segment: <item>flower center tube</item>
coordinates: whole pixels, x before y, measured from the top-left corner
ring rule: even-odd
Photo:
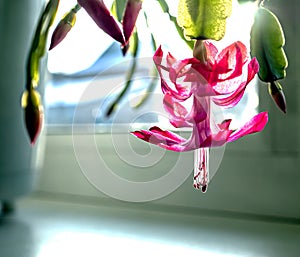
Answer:
[[[208,185],[209,181],[209,148],[199,148],[195,150],[194,151],[194,182],[193,186],[197,189],[201,189],[202,192],[206,192],[207,190]]]

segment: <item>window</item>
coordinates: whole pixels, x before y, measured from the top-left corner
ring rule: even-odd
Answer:
[[[51,78],[48,82],[46,90],[47,125],[61,124],[70,125],[74,122],[73,118],[75,109],[81,97],[88,86],[98,87],[97,93],[85,100],[85,114],[76,118],[76,122],[81,123],[88,122],[85,118],[88,111],[92,111],[96,124],[112,123],[112,119],[105,115],[114,100],[118,97],[126,82],[126,74],[131,64],[130,53],[124,58],[121,53],[119,45],[101,31],[91,20],[85,12],[79,12],[76,25],[66,40],[59,46],[49,53],[48,66]],[[154,10],[148,14],[148,22],[153,26],[147,27],[142,13],[138,22],[140,42],[137,67],[131,88],[126,97],[131,103],[127,107],[123,100],[119,105],[125,105],[128,112],[117,115],[113,122],[122,123],[130,123],[134,120],[139,123],[148,122],[153,123],[161,120],[153,114],[140,117],[137,121],[134,116],[138,116],[151,108],[148,103],[141,111],[130,107],[134,101],[138,101],[150,83],[156,83],[156,92],[159,93],[158,80],[151,82],[151,71],[153,67],[152,56],[154,51],[151,46],[150,29],[156,39],[181,57],[191,56],[191,51],[180,38],[166,14],[162,13],[158,2],[152,1],[145,1],[144,6],[145,10]],[[222,41],[218,43],[219,47],[224,47],[237,40],[241,40],[249,46],[249,32],[253,17],[254,3],[241,6],[235,5],[235,8],[240,8],[241,12],[234,12],[235,16],[231,17],[228,22],[227,35]],[[256,85],[249,89],[241,104],[245,106],[245,112],[253,114],[258,105]],[[236,32],[236,23],[242,16],[245,24]],[[66,5],[61,7],[64,12],[72,7],[69,2],[61,2]],[[176,12],[177,1],[170,2],[171,11]],[[233,109],[228,115],[238,115]],[[242,116],[237,119],[242,121]],[[59,12],[58,17],[63,16]],[[248,118],[244,113],[243,117]],[[162,24],[166,24],[164,29]]]

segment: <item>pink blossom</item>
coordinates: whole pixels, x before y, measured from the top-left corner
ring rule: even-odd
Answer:
[[[164,96],[164,100],[163,104],[170,117],[170,122],[175,128],[192,127],[192,134],[190,138],[186,140],[169,131],[165,131],[157,127],[153,127],[148,131],[142,130],[131,133],[144,140],[158,145],[169,150],[178,151],[186,151],[206,147],[219,146],[237,139],[248,134],[261,131],[267,123],[268,115],[264,112],[260,113],[253,117],[245,124],[241,127],[235,130],[229,128],[232,120],[225,120],[221,124],[217,124],[217,131],[215,132],[211,129],[213,118],[210,114],[210,107],[211,101],[222,108],[229,108],[235,106],[241,99],[245,91],[246,87],[258,71],[259,66],[257,60],[254,58],[248,62],[247,49],[241,42],[237,42],[227,47],[218,54],[215,47],[212,43],[206,42],[204,43],[210,54],[205,64],[195,58],[191,58],[177,61],[170,53],[164,59],[161,47],[156,52],[154,56],[154,60],[161,78],[161,85]],[[192,106],[189,111],[182,103],[188,99],[192,99]],[[244,79],[243,73],[244,67],[247,74],[246,78]]]
[[[199,158],[198,162],[194,171],[194,186],[206,191],[208,180],[208,169],[207,165],[208,153],[207,149],[224,145],[225,143],[234,141],[243,136],[263,130],[268,120],[268,115],[265,111],[254,116],[250,120],[240,127],[235,129],[231,128],[231,118],[218,123],[213,114],[211,108],[212,102],[221,110],[225,108],[230,108],[238,104],[242,97],[249,82],[253,79],[259,68],[258,61],[254,58],[249,60],[246,47],[240,42],[236,42],[227,47],[220,52],[218,52],[216,47],[210,42],[204,42],[206,53],[205,61],[201,61],[195,58],[190,58],[178,60],[169,53],[165,56],[161,48],[158,48],[153,58],[161,79],[161,86],[164,96],[163,104],[166,111],[169,115],[170,123],[176,128],[190,127],[192,131],[190,136],[187,140],[173,132],[162,129],[156,126],[149,129],[132,132],[133,135],[143,140],[157,145],[165,149],[179,152],[183,151],[198,150]],[[190,99],[192,103],[190,108],[185,107],[185,103]]]

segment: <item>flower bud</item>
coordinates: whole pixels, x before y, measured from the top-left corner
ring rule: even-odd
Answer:
[[[74,25],[76,21],[76,13],[74,9],[71,10],[71,11],[66,14],[65,15],[59,23],[55,29],[52,35],[51,42],[49,49],[50,50],[57,46],[67,35],[71,29]]]
[[[282,110],[285,114],[286,112],[286,102],[284,93],[281,86],[277,81],[274,81],[269,84],[269,93],[272,97],[274,101],[281,111]]]
[[[126,6],[124,14],[122,23],[123,27],[123,31],[125,39],[125,42],[128,43],[129,39],[133,32],[137,18],[142,7],[142,0],[128,0]]]
[[[35,90],[29,90],[31,91],[26,91],[23,93],[22,100],[22,107],[24,108],[25,114],[25,121],[27,132],[29,136],[31,144],[32,145],[34,145],[41,131],[43,124],[44,117],[43,113],[43,109],[41,104],[40,97],[39,93]]]

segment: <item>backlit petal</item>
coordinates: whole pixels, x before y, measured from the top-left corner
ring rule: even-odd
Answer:
[[[253,118],[242,126],[242,127],[235,131],[229,136],[228,141],[229,142],[235,141],[236,140],[246,135],[262,131],[266,125],[268,121],[268,114],[265,112],[261,112],[253,117]]]
[[[258,63],[256,59],[252,59],[250,63],[249,61],[248,68],[248,72],[247,81],[242,82],[235,90],[234,92],[229,95],[225,97],[214,97],[213,99],[214,103],[218,105],[226,108],[230,108],[235,106],[235,105],[239,103],[243,96],[246,88],[250,81],[253,79],[259,68]]]

